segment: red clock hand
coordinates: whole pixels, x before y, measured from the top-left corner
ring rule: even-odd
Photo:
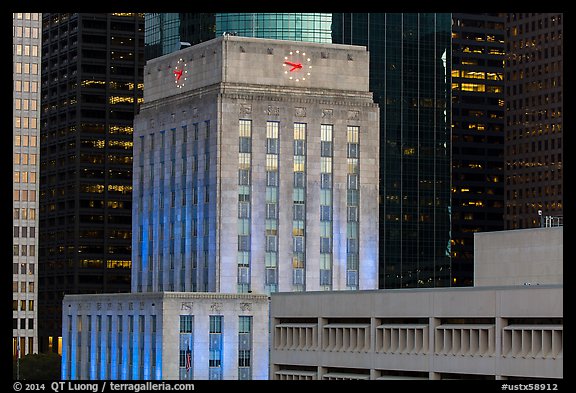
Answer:
[[[290,72],[292,72],[298,69],[300,69],[302,68],[302,64],[300,63],[295,63],[288,61],[286,61],[283,63],[292,66],[292,68],[290,70]]]
[[[179,80],[181,78],[183,70],[175,70],[174,73],[176,76],[176,80]]]

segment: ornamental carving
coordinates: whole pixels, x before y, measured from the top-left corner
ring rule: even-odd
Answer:
[[[348,120],[359,120],[359,111],[353,110],[349,110],[348,113]]]
[[[223,304],[220,302],[215,302],[211,304],[210,309],[213,312],[220,313],[223,307]]]
[[[193,309],[193,302],[182,302],[181,305],[181,311],[192,311]]]
[[[280,108],[276,106],[268,105],[267,111],[267,115],[274,116],[278,116],[279,114],[279,110]]]
[[[306,117],[306,108],[304,107],[295,107],[295,116],[302,117]]]
[[[252,111],[252,106],[248,104],[241,104],[240,107],[240,115],[250,115]]]
[[[331,118],[333,115],[333,109],[323,109],[322,112],[322,118]]]
[[[243,311],[251,311],[252,309],[252,304],[250,303],[245,302],[241,302],[240,305],[240,309]]]

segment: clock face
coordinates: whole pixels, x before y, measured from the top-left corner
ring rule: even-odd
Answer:
[[[296,50],[291,51],[284,57],[282,67],[283,65],[283,73],[286,78],[291,81],[295,82],[299,82],[307,80],[310,76],[312,71],[311,58],[304,51]]]
[[[174,80],[175,84],[177,88],[181,88],[186,84],[188,76],[187,63],[185,63],[183,59],[180,58],[177,62],[173,72]]]

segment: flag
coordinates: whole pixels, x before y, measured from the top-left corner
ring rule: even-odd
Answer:
[[[187,373],[190,370],[191,366],[191,351],[189,345],[186,351],[186,354],[185,365]]]

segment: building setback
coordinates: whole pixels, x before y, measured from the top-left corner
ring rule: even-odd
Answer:
[[[144,15],[134,13],[44,13],[42,17],[42,97],[40,155],[40,175],[39,312],[40,351],[59,351],[58,337],[61,331],[62,301],[64,294],[83,293],[126,292],[130,291],[132,174],[133,119],[142,100]]]

